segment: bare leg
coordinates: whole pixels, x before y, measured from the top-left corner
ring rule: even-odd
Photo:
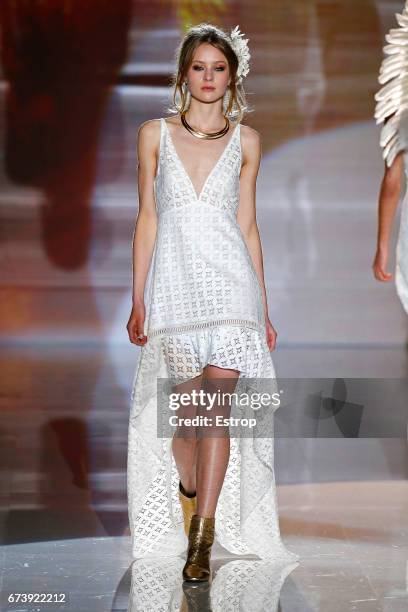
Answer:
[[[179,425],[173,437],[172,444],[172,450],[182,485],[187,493],[194,493],[196,490],[196,459],[197,441],[195,428]],[[191,393],[195,388],[198,392],[201,387],[203,374],[177,385],[173,386],[172,391],[175,393]],[[194,417],[196,413],[196,407],[192,405],[180,407],[177,412],[178,416],[183,417]]]
[[[197,515],[208,517],[214,517],[218,500],[228,465],[230,452],[230,439],[228,427],[213,426],[209,431],[205,426],[197,429],[196,473],[197,493]],[[206,392],[217,393],[233,393],[240,373],[236,370],[226,369],[211,365],[207,365],[204,371],[203,387]],[[217,414],[228,418],[230,414],[230,406],[228,402],[223,405],[222,401],[206,413],[214,419]]]

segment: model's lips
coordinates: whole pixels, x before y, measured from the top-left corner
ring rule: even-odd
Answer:
[[[200,89],[205,90],[211,91],[216,89],[214,88],[216,87],[208,86],[204,86]]]

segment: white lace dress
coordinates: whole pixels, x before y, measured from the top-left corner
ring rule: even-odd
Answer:
[[[132,388],[128,443],[128,503],[133,557],[138,558],[152,556],[175,556],[185,552],[187,544],[178,492],[179,477],[171,448],[172,438],[157,436],[158,416],[157,378],[187,380],[200,374],[207,363],[240,371],[236,391],[259,388],[264,389],[266,379],[276,389],[275,373],[266,338],[261,289],[250,255],[236,219],[239,196],[239,178],[242,160],[240,124],[233,127],[231,136],[198,195],[175,149],[166,120],[161,118],[160,152],[155,187],[158,224],[155,246],[145,288],[146,317],[144,330],[148,342],[141,348]],[[269,408],[268,416],[263,421],[263,435],[231,436],[229,463],[215,514],[215,538],[230,554],[257,554],[261,558],[287,562],[300,558],[284,546],[280,536],[274,470],[273,409]]]
[[[407,189],[403,199],[400,220],[400,226],[398,232],[398,237],[396,251],[395,280],[396,289],[402,305],[406,313],[408,314],[408,191]],[[404,166],[406,183],[408,183],[408,153],[406,149],[404,152]]]

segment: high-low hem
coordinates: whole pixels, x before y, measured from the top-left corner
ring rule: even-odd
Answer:
[[[179,476],[171,448],[172,437],[158,438],[158,412],[157,379],[171,379],[170,372],[179,380],[192,380],[203,373],[206,365],[210,365],[239,370],[239,375],[235,389],[238,394],[245,392],[275,392],[277,387],[274,370],[265,336],[254,329],[237,326],[219,326],[194,332],[150,338],[142,348],[132,390],[132,403],[129,426],[128,495],[133,557],[138,558],[149,556],[177,556],[185,552],[187,544],[178,492]],[[260,558],[281,561],[298,560],[298,555],[287,550],[280,538],[273,462],[274,458],[273,417],[276,406],[272,406],[263,421],[264,431],[237,437],[230,436],[230,458],[215,513],[215,540],[232,555],[255,555]],[[137,471],[137,466],[143,466],[143,471]]]

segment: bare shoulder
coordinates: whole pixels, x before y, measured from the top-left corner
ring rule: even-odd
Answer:
[[[259,132],[253,128],[247,125],[241,124],[241,131],[242,139],[247,142],[249,146],[255,147],[259,145],[261,141],[261,136]]]
[[[161,119],[151,119],[145,121],[141,123],[138,129],[138,137],[141,139],[150,141],[155,139],[160,133],[160,123]]]
[[[258,165],[260,159],[261,153],[261,136],[259,132],[250,126],[241,124],[241,143],[243,155],[244,163],[252,161]]]
[[[141,123],[138,129],[137,141],[138,162],[140,166],[140,161],[150,163],[155,164],[157,160],[160,143],[160,119],[151,119]]]
[[[145,121],[139,125],[137,136],[137,163],[139,168],[155,168],[157,163],[159,147],[160,147],[160,119],[151,119],[146,121]]]

